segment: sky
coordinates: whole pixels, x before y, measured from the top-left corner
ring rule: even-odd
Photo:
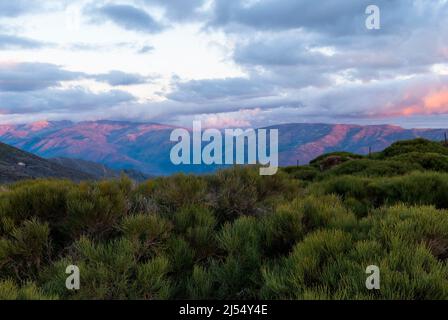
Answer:
[[[0,0],[0,123],[22,123],[46,120],[64,120],[79,121],[104,119],[126,121],[145,121],[188,126],[200,119],[205,127],[259,127],[282,123],[301,122],[375,124],[393,124],[405,127],[448,127],[448,0],[220,0]],[[380,9],[380,29],[368,29],[366,7],[373,4]]]

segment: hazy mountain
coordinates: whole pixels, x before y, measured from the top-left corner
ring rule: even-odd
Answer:
[[[46,158],[60,158],[58,157],[81,159],[101,163],[113,169],[132,169],[148,173],[161,174],[167,171],[166,167],[172,166],[169,160],[169,151],[171,147],[169,136],[174,127],[155,124],[141,124],[137,123],[104,121],[72,123],[64,121],[65,122],[42,122],[23,125],[6,125],[0,126],[0,141],[13,145]]]
[[[46,158],[76,158],[103,164],[113,169],[131,169],[154,175],[169,174],[180,171],[197,173],[209,171],[215,168],[199,165],[183,166],[179,167],[172,164],[170,160],[170,151],[174,143],[170,142],[170,134],[175,127],[152,123],[140,123],[117,121],[94,121],[74,123],[67,121],[58,122],[38,122],[30,124],[16,125],[0,125],[0,141],[2,141]],[[348,151],[363,154],[369,153],[369,147],[373,152],[382,150],[397,140],[410,139],[418,137],[422,137],[433,140],[441,140],[446,130],[442,129],[405,129],[397,126],[385,125],[366,126],[352,125],[317,124],[285,124],[269,127],[279,129],[279,160],[281,165],[294,165],[299,161],[302,165],[323,153],[334,151]]]
[[[369,126],[334,124],[288,124],[270,127],[279,129],[279,157],[281,165],[294,165],[299,161],[302,165],[307,163],[321,154],[336,151],[346,151],[361,154],[368,154],[369,149],[373,152],[381,151],[396,141],[401,140],[413,139],[419,137],[438,141],[443,140],[446,129],[405,129],[399,126],[385,125],[375,125]]]
[[[117,170],[113,170],[102,164],[84,160],[80,159],[65,158],[61,157],[59,158],[53,158],[49,159],[49,160],[62,166],[72,168],[79,171],[86,173],[98,180],[105,179],[115,178],[119,178],[123,174],[134,180],[139,182],[146,180],[151,177],[138,171],[129,169]]]

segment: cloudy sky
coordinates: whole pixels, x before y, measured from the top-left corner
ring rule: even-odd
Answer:
[[[381,123],[398,124],[407,127],[448,127],[448,0],[211,0],[0,0],[0,122],[26,122],[42,120],[90,120],[105,119],[161,122],[188,126],[194,120],[202,120],[206,126],[225,127],[259,126],[292,122],[320,122],[374,124]],[[370,30],[365,27],[366,7],[372,3],[380,8],[380,30]]]

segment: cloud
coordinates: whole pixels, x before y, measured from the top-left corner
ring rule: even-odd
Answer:
[[[143,9],[131,5],[119,4],[108,4],[100,7],[89,7],[85,10],[92,18],[91,22],[97,23],[101,23],[108,20],[125,29],[133,31],[155,33],[162,31],[165,28]]]
[[[105,74],[93,75],[80,72],[68,71],[57,65],[42,63],[0,63],[0,110],[3,115],[22,115],[33,114],[38,118],[50,114],[55,117],[62,114],[68,115],[72,114],[74,118],[78,118],[74,111],[79,112],[79,117],[87,117],[91,114],[99,113],[105,116],[109,114],[111,109],[120,114],[120,107],[125,104],[135,104],[138,99],[128,92],[120,90],[114,90],[98,92],[94,92],[86,88],[78,86],[62,86],[62,82],[89,79],[108,83],[113,86],[137,84],[147,82],[150,77],[144,77],[137,74],[130,74],[119,71],[112,71]]]
[[[62,82],[87,79],[92,79],[101,82],[107,83],[112,86],[126,86],[147,83],[154,79],[154,76],[146,76],[114,70],[103,74],[89,74],[81,72],[75,72],[66,70],[57,65],[45,63],[0,63],[0,91],[21,92],[40,90],[52,87],[59,87]]]
[[[191,20],[196,18],[200,15],[198,11],[205,4],[206,0],[168,0],[140,0],[144,3],[150,5],[157,5],[165,9],[165,16],[174,21],[178,21]]]
[[[288,0],[240,1],[214,0],[214,15],[209,25],[217,27],[223,27],[235,25],[240,25],[258,29],[271,31],[275,30],[302,29],[312,32],[330,34],[334,36],[344,36],[360,34],[368,35],[370,31],[365,28],[365,20],[367,16],[364,11],[368,5],[373,3],[369,0],[348,0],[344,1],[322,0],[317,4],[307,0]],[[374,3],[381,9],[382,33],[399,32],[405,32],[422,24],[426,24],[431,17],[440,17],[446,14],[446,4],[445,0],[400,1],[378,0]]]
[[[312,30],[328,31],[332,33],[339,33],[344,31],[353,30],[357,21],[363,28],[364,15],[364,11],[369,2],[364,0],[356,0],[340,1],[324,0],[320,1],[318,6],[312,2],[304,0],[271,0],[247,2],[240,1],[215,0],[214,11],[214,15],[211,25],[218,26],[224,26],[234,24],[238,24],[264,30],[278,30],[304,28]]]
[[[33,11],[39,7],[39,3],[38,1],[30,0],[16,0],[12,1],[1,1],[0,4],[0,16],[9,17],[16,17],[23,14]]]
[[[155,48],[153,46],[148,45],[141,47],[137,52],[140,54],[145,54],[150,52],[154,50]]]
[[[120,42],[97,43],[95,42],[76,42],[63,45],[59,47],[64,50],[77,51],[95,51],[97,52],[102,51],[106,51],[108,52],[118,50],[123,50],[125,49],[131,52],[139,53],[145,53],[149,52],[155,48],[148,45],[142,46],[141,44],[130,41],[122,41]]]
[[[354,123],[367,120],[376,121],[382,120],[384,124],[388,121],[383,119],[400,117],[404,119],[411,116],[423,116],[448,114],[448,76],[422,74],[408,79],[394,79],[361,83],[348,83],[325,88],[305,87],[298,90],[292,89],[285,89],[269,96],[255,96],[242,99],[230,100],[222,99],[211,99],[204,103],[200,98],[195,102],[185,101],[174,104],[165,104],[165,108],[158,105],[160,111],[158,115],[159,119],[169,121],[178,121],[178,119],[191,119],[191,115],[202,115],[201,119],[206,119],[206,115],[210,115],[212,120],[220,118],[216,114],[222,114],[223,121],[229,117],[229,113],[237,112],[241,109],[260,110],[249,117],[237,116],[232,118],[247,120],[257,125],[293,122],[347,122]]]
[[[333,88],[316,94],[306,101],[305,104],[313,107],[307,115],[315,115],[319,113],[326,113],[333,116],[343,118],[371,118],[390,117],[418,115],[441,114],[448,113],[448,76],[422,75],[405,80],[401,79],[378,82],[374,82],[366,84],[353,84],[337,88]]]
[[[245,40],[238,43],[233,56],[235,62],[245,65],[280,66],[288,66],[302,64],[309,64],[316,65],[322,62],[325,57],[322,53],[316,51],[312,52],[306,47],[311,44],[309,38],[302,33],[289,32],[268,36],[264,35],[259,39]]]
[[[4,114],[17,114],[54,112],[55,113],[79,111],[87,111],[91,112],[101,109],[107,109],[125,103],[133,102],[136,98],[128,93],[123,91],[115,90],[104,92],[94,93],[87,89],[78,87],[67,89],[48,89],[30,92],[0,92],[0,108]]]
[[[272,92],[273,88],[268,84],[261,81],[255,81],[243,78],[227,78],[225,79],[216,79],[194,80],[183,82],[177,82],[175,85],[175,90],[167,96],[169,99],[184,102],[193,102],[197,103],[220,99],[226,100],[256,98],[254,97],[269,96]]]
[[[25,49],[37,49],[49,46],[49,44],[28,38],[12,35],[4,34],[0,34],[0,49],[4,50]]]
[[[0,91],[24,92],[45,89],[51,87],[58,87],[62,81],[68,81],[82,78],[85,74],[78,72],[73,72],[61,69],[59,66],[46,63],[0,63]]]
[[[254,109],[244,109],[233,112],[219,113],[205,114],[197,115],[190,121],[201,121],[202,127],[207,128],[217,128],[221,129],[226,128],[240,128],[249,127],[252,125],[251,120],[256,117],[261,113],[261,108],[256,108]]]
[[[291,93],[298,92],[303,88],[312,87],[329,87],[332,85],[331,76],[326,70],[312,67],[314,66],[303,65],[293,68],[286,66],[272,68],[260,70],[256,67],[247,70],[249,75],[246,78],[240,77],[217,79],[210,79],[183,81],[174,78],[172,85],[172,90],[166,97],[174,101],[197,104],[203,104],[213,109],[212,103],[225,104],[232,104],[240,108],[250,101],[255,101],[262,104],[271,105],[272,101],[278,97],[285,100]]]
[[[0,3],[0,17],[16,17],[27,14],[47,11],[64,9],[67,5],[73,2],[72,0],[60,0],[56,1],[50,0],[42,0],[38,1],[34,0],[16,0],[10,1],[6,0],[2,0]]]
[[[147,77],[137,74],[126,73],[121,71],[115,70],[105,74],[94,75],[91,77],[100,82],[105,82],[112,86],[125,86],[141,84],[147,83],[153,78]]]

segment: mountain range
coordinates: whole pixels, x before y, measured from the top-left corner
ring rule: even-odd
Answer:
[[[170,150],[175,143],[170,141],[170,134],[177,127],[161,124],[103,120],[78,122],[62,121],[43,121],[26,124],[12,124],[0,125],[0,141],[47,159],[59,158],[59,163],[76,169],[76,164],[70,163],[70,159],[77,159],[106,166],[114,170],[134,170],[149,175],[167,175],[179,172],[201,173],[210,171],[217,168],[203,165],[176,166],[170,162]],[[281,166],[304,164],[324,153],[335,151],[346,151],[363,154],[380,151],[396,141],[420,137],[432,140],[442,140],[447,129],[406,129],[398,126],[384,125],[360,126],[362,125],[294,123],[271,126],[265,129],[279,129],[279,162]]]

